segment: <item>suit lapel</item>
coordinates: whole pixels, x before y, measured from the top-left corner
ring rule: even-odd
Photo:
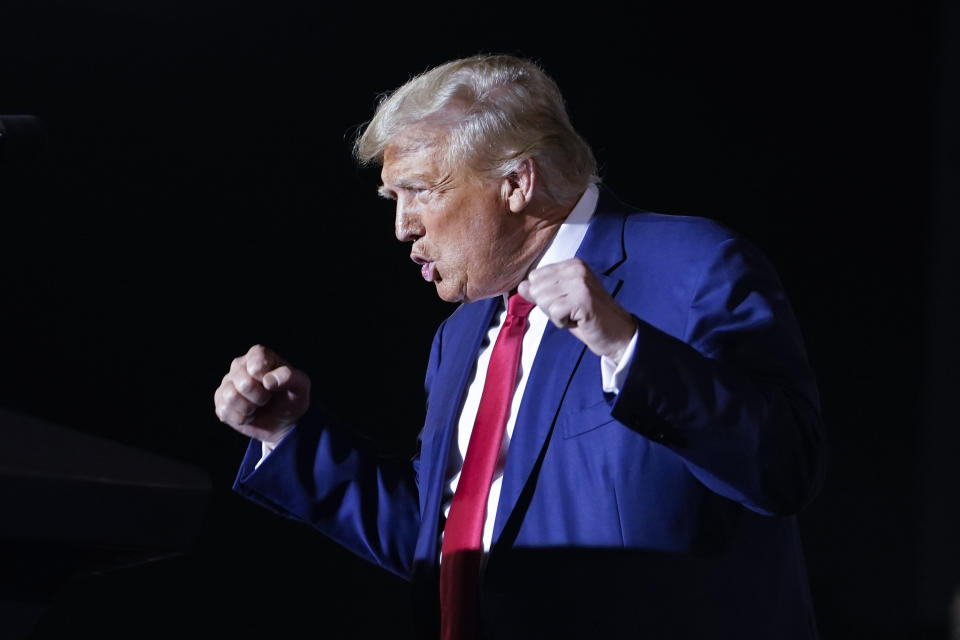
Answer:
[[[597,276],[608,275],[625,260],[625,250],[623,245],[624,229],[626,218],[626,207],[606,190],[601,188],[596,212],[590,223],[589,229],[576,255],[589,265]]]
[[[498,541],[508,521],[512,518],[522,518],[524,509],[516,509],[518,501],[548,442],[564,396],[587,347],[568,331],[558,329],[551,323],[546,328],[532,367],[511,440],[495,522],[493,537],[494,545]],[[608,199],[602,194],[588,231],[576,255],[587,263],[609,293],[615,295],[621,283],[619,279],[607,275],[624,261],[623,236],[624,215],[610,212]]]
[[[447,322],[444,331],[446,337],[441,340],[440,364],[434,376],[429,395],[429,404],[421,443],[419,492],[422,498],[422,514],[431,514],[422,521],[416,556],[429,563],[435,561],[446,465],[456,422],[481,343],[499,303],[499,297],[482,301],[462,306]]]

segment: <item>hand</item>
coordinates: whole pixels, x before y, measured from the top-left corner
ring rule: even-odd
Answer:
[[[618,363],[637,329],[634,319],[604,288],[584,262],[576,258],[533,270],[517,288],[521,296],[537,305],[557,327],[566,328],[595,354],[607,357]]]
[[[239,432],[252,438],[275,445],[286,432],[308,410],[310,398],[310,379],[305,373],[289,366],[287,362],[265,347],[256,344],[244,355],[234,359],[229,370],[214,394],[215,410],[220,420]]]

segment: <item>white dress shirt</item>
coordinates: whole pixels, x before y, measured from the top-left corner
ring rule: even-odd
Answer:
[[[450,504],[457,485],[481,397],[492,349],[506,316],[506,294],[500,310],[495,316],[481,347],[458,420],[456,436],[448,456],[443,512],[445,517],[449,515]],[[534,307],[528,316],[529,324],[523,339],[520,365],[514,394],[489,494],[482,538],[484,551],[489,552],[508,449],[528,377],[549,318],[539,307]],[[598,188],[592,185],[586,190],[561,226],[534,268],[565,261],[574,257],[585,235],[599,196]],[[619,364],[603,357],[601,361],[600,381],[607,392],[617,393],[632,359],[637,337],[636,332]]]

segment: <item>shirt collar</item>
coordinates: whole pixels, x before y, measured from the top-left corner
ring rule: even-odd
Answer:
[[[559,229],[539,260],[535,263],[534,269],[574,258],[586,234],[589,223],[595,211],[599,195],[599,190],[597,186],[591,184],[582,195]]]
[[[595,184],[591,184],[584,192],[568,215],[543,253],[534,265],[533,269],[564,261],[575,257],[582,241],[585,236],[591,219],[595,212],[599,196],[599,189]],[[503,294],[504,306],[507,302],[508,294]]]

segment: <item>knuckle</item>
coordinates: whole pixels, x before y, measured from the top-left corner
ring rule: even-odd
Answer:
[[[237,416],[230,409],[227,405],[222,404],[217,407],[216,412],[217,417],[224,423],[232,426],[233,425],[237,424],[238,420]]]
[[[221,395],[221,399],[226,405],[230,405],[235,402],[239,395],[235,387],[231,384],[223,388]]]
[[[237,391],[238,391],[242,394],[246,394],[251,392],[254,387],[252,378],[248,376],[243,376],[236,381],[234,385]]]
[[[260,358],[250,358],[247,362],[244,372],[247,376],[260,378],[267,368],[265,361]]]
[[[578,259],[573,266],[573,271],[575,275],[579,278],[583,278],[587,275],[589,271],[587,267],[583,262]]]

